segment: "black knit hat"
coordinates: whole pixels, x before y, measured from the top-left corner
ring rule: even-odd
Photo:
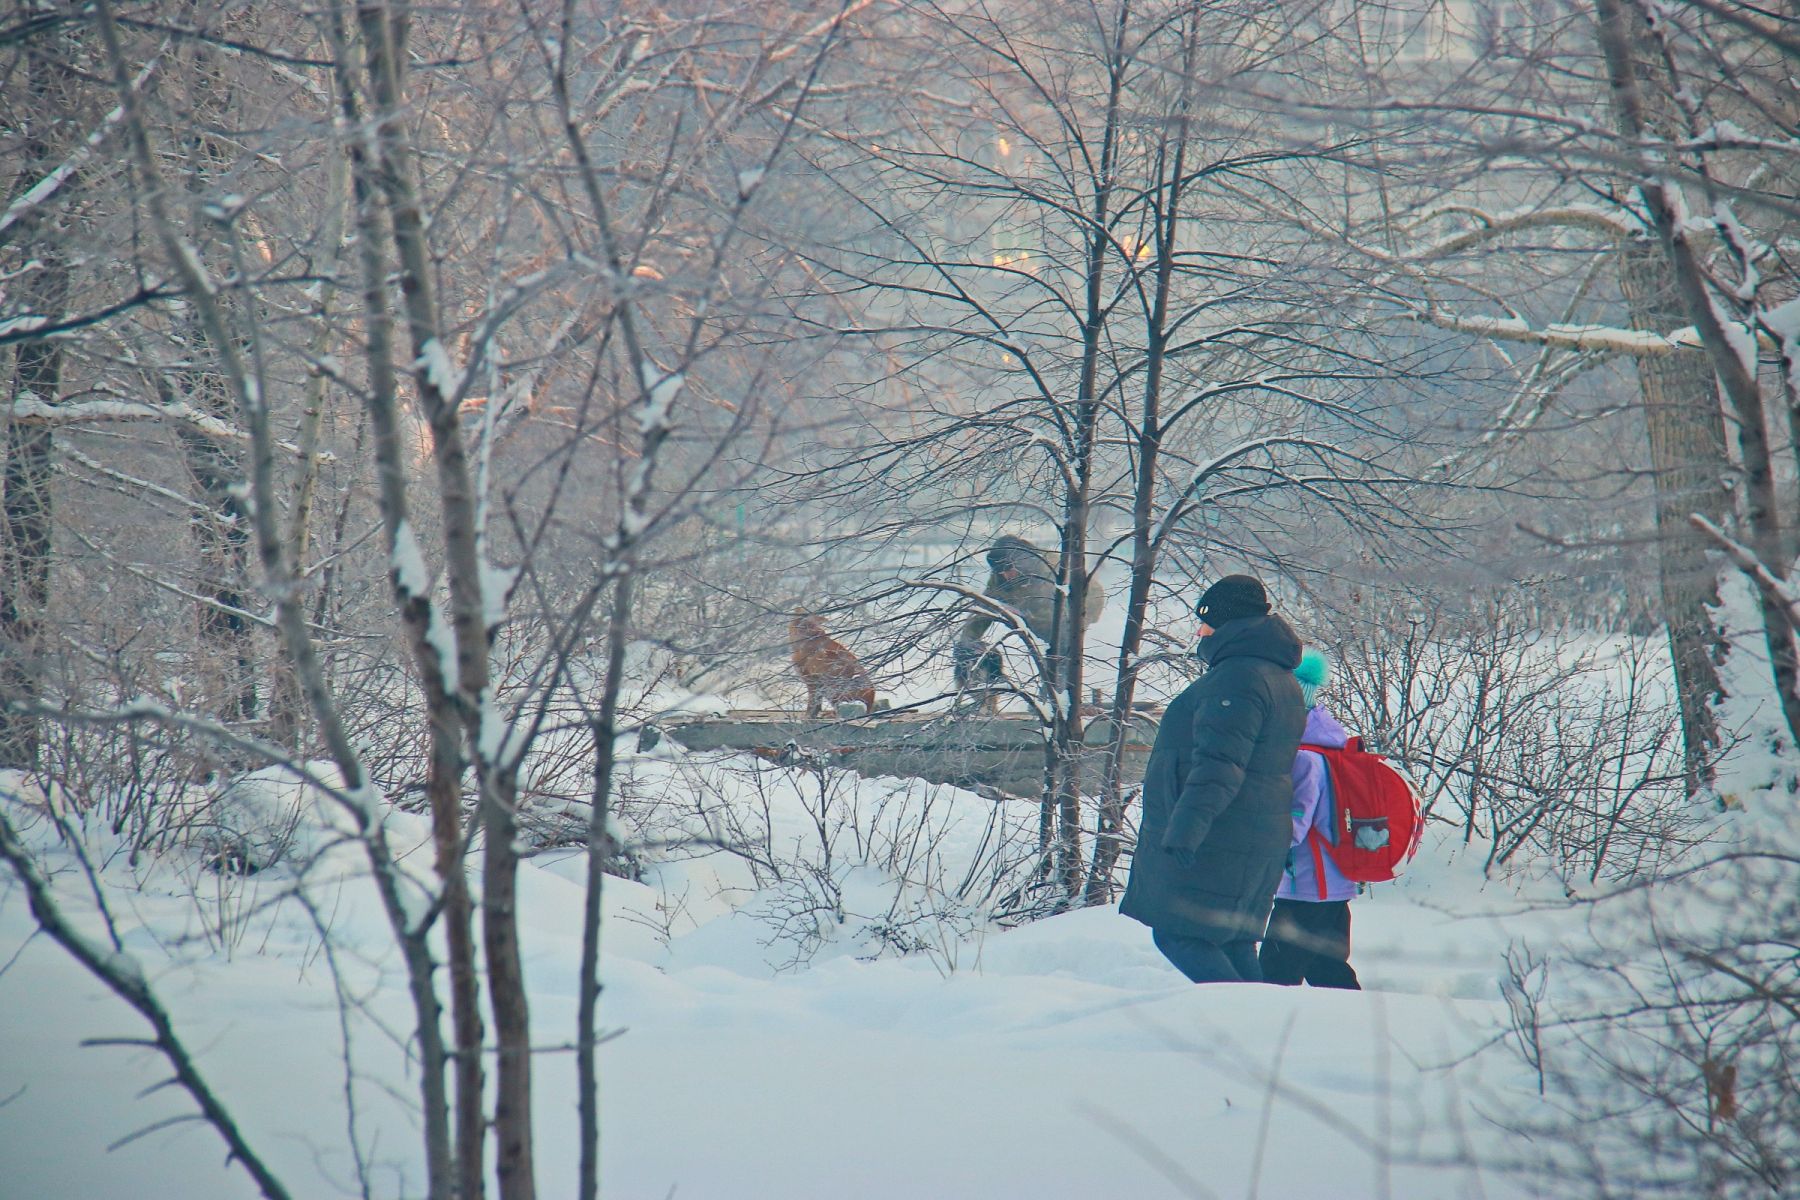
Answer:
[[[1197,603],[1195,609],[1196,616],[1209,625],[1216,628],[1233,619],[1265,615],[1271,610],[1264,586],[1258,579],[1247,575],[1235,574],[1220,579],[1208,588]]]

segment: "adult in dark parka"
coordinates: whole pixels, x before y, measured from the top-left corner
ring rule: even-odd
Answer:
[[[1263,585],[1250,576],[1233,575],[1214,583],[1195,608],[1202,623],[1199,653],[1209,670],[1168,705],[1147,765],[1137,846],[1120,912],[1151,927],[1157,947],[1194,982],[1260,981],[1255,945],[1265,929],[1292,838],[1292,767],[1306,721],[1306,707],[1292,670],[1301,662],[1302,642],[1285,621],[1271,613]]]

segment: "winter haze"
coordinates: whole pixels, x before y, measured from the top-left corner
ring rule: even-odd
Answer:
[[[0,18],[0,1200],[1005,1198],[1749,1200],[1800,1188],[1800,21],[1743,0],[681,0],[19,1]]]

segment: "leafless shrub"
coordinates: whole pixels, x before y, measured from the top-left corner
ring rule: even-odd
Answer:
[[[1511,1108],[1506,1123],[1531,1139],[1535,1161],[1527,1167],[1539,1195],[1619,1200],[1658,1197],[1746,1198],[1784,1196],[1800,1177],[1800,902],[1800,858],[1775,848],[1781,841],[1752,834],[1699,863],[1596,902],[1589,916],[1593,939],[1512,959],[1507,994],[1531,1001],[1527,1010],[1514,1003],[1516,1049],[1536,1071],[1553,1116]]]
[[[1515,617],[1501,603],[1487,604],[1465,618],[1448,616],[1442,606],[1421,597],[1411,617],[1387,626],[1370,625],[1336,646],[1343,662],[1327,693],[1349,725],[1406,766],[1420,787],[1428,818],[1458,827],[1465,842],[1486,841],[1488,870],[1534,869],[1546,864],[1568,878],[1628,879],[1679,857],[1699,836],[1698,817],[1683,787],[1679,715],[1674,708],[1665,655],[1639,638],[1550,640]]]
[[[822,763],[735,765],[696,758],[679,766],[680,789],[626,785],[613,812],[646,859],[697,865],[710,855],[724,856],[737,866],[720,874],[728,903],[763,927],[774,965],[784,970],[804,965],[830,945],[851,947],[861,957],[920,953],[946,970],[955,969],[965,937],[995,920],[1004,920],[1034,883],[1039,859],[1036,805],[995,800],[981,819],[946,788],[914,781],[870,781]]]

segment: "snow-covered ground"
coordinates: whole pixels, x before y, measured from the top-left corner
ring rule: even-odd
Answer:
[[[1384,1197],[1512,1196],[1526,1193],[1483,1162],[1514,1157],[1511,1138],[1481,1114],[1534,1093],[1534,1080],[1509,1053],[1487,1049],[1506,1021],[1498,984],[1507,942],[1546,918],[1517,916],[1516,898],[1479,878],[1479,856],[1434,842],[1409,878],[1356,903],[1354,960],[1369,988],[1361,995],[1243,985],[1192,987],[1163,962],[1144,929],[1109,909],[1074,912],[1009,930],[986,926],[925,952],[863,960],[875,948],[858,916],[892,904],[891,877],[866,865],[841,869],[845,925],[812,938],[806,956],[773,934],[769,890],[755,890],[738,860],[720,853],[658,868],[651,885],[612,880],[607,893],[602,1022],[617,1033],[603,1051],[605,1191],[611,1197]],[[117,856],[98,875],[120,931],[251,1140],[300,1197],[357,1194],[351,1127],[376,1195],[418,1195],[420,1179],[403,1049],[409,1014],[398,966],[352,847],[327,848],[306,876],[311,910],[290,900],[291,873],[224,879],[181,855],[133,867]],[[145,1093],[168,1073],[146,1049],[81,1045],[83,1038],[140,1036],[143,1024],[34,927],[19,887],[0,882],[0,1195],[8,1199],[251,1196],[255,1191],[207,1126],[185,1122],[106,1148],[192,1106],[172,1087]],[[574,854],[547,853],[528,862],[521,885],[536,1041],[541,1195],[571,1194],[575,1159],[573,1038],[581,868]],[[928,790],[946,823],[938,844],[949,866],[965,863],[992,804],[951,788]],[[804,823],[805,780],[761,766],[756,777],[782,828]],[[93,909],[83,877],[40,824],[35,831],[71,908]],[[892,808],[907,791],[891,780],[850,781],[847,797]],[[665,792],[679,779],[667,755],[634,764]],[[424,845],[423,821],[391,813],[396,845]],[[345,1028],[355,1112],[346,1103]],[[86,839],[104,858],[102,829]]]

